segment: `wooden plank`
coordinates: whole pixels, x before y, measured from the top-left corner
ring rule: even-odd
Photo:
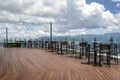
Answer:
[[[58,55],[54,53],[50,52],[45,51],[47,50],[37,49],[19,48],[4,48],[0,47],[0,80],[119,80],[120,78],[120,65],[112,65],[110,68],[106,66],[102,67],[94,67],[93,65],[81,64],[81,62],[87,62],[87,60],[85,59],[80,59],[72,58],[68,57],[73,55],[67,54],[69,55]]]

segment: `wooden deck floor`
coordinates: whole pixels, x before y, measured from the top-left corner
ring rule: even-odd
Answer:
[[[87,60],[82,60],[74,58],[70,58],[69,56],[71,55],[57,55],[56,53],[48,52],[44,50],[38,49],[17,48],[7,48],[9,49],[0,48],[0,80],[120,80],[120,66],[118,65],[114,65],[109,68],[110,67],[93,67],[92,65],[82,64],[80,63],[85,61]]]

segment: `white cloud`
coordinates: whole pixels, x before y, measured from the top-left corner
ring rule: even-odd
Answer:
[[[120,8],[120,0],[111,0],[116,3],[116,7]]]
[[[116,7],[120,8],[120,3],[118,3],[117,2]]]
[[[120,0],[111,0],[114,2],[120,2]]]
[[[120,13],[114,14],[113,14],[109,11],[108,10],[106,11],[105,7],[101,4],[93,2],[90,4],[86,4],[86,0],[0,0],[0,37],[3,37],[4,39],[5,33],[5,27],[8,27],[9,31],[9,37],[12,38],[33,38],[43,36],[49,36],[49,22],[52,21],[53,23],[53,35],[57,36],[62,35],[74,35],[85,34],[90,33],[99,34],[107,32],[111,32],[120,31]],[[113,1],[117,1],[119,0],[115,0]]]

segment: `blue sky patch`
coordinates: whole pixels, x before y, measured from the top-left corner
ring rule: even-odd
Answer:
[[[120,2],[114,2],[111,0],[86,0],[87,4],[91,4],[89,3],[94,2],[104,5],[105,9],[110,11],[111,12],[115,14],[116,13],[120,12],[120,5],[119,7],[120,3]]]

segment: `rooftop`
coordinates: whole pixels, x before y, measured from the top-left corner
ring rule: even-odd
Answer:
[[[38,49],[33,49],[35,48],[30,49],[26,48],[4,48],[0,47],[0,80],[119,80],[120,78],[120,65],[113,65],[110,67],[105,66],[103,67],[95,67],[92,65],[85,64],[81,64],[81,62],[87,62],[87,60],[85,59],[79,59],[75,58],[75,55],[71,54],[57,55],[56,52],[50,52],[46,50]]]

